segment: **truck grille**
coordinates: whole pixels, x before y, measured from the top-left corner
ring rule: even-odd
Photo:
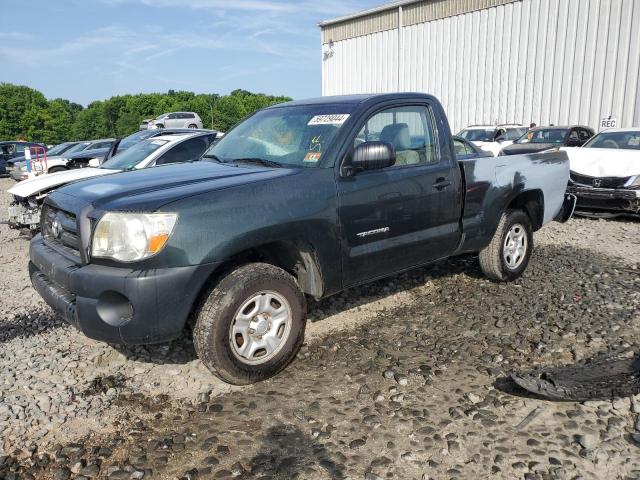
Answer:
[[[605,188],[612,189],[623,188],[626,183],[632,178],[630,177],[594,177],[577,174],[571,171],[571,180],[578,185],[600,188]]]
[[[45,204],[42,211],[41,228],[43,236],[46,242],[60,247],[72,254],[79,257],[81,245],[78,233],[78,228],[76,216],[72,213],[61,210],[46,204]]]

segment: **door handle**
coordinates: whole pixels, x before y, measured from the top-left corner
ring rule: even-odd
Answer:
[[[445,189],[450,186],[451,186],[452,183],[445,178],[440,176],[432,186],[438,190],[441,191]]]

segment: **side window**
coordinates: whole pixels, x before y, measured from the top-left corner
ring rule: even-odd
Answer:
[[[465,144],[465,143],[457,139],[453,139],[454,145],[454,147],[456,156],[460,156],[465,155],[469,153]]]
[[[580,141],[580,137],[577,129],[573,129],[570,134],[569,139],[570,142],[576,141],[576,142]]]
[[[169,119],[174,119],[178,118],[178,114],[174,113],[169,114],[166,118]]]
[[[355,145],[369,141],[381,141],[391,144],[396,152],[396,161],[395,168],[409,165],[423,165],[439,163],[439,158],[435,135],[435,130],[431,108],[424,106],[408,106],[388,109],[378,113],[369,118],[356,137]]]
[[[23,154],[27,145],[25,144],[16,144],[15,147],[15,152],[21,154]]]
[[[99,142],[94,144],[89,148],[92,149],[97,149],[110,148],[112,144],[112,142]]]
[[[199,159],[208,147],[210,142],[204,137],[196,137],[182,142],[172,148],[156,160],[156,165],[161,165],[175,163],[185,162]]]
[[[187,119],[191,119],[195,118],[195,115],[192,113],[185,113],[183,117],[183,118]]]
[[[591,138],[592,137],[592,133],[585,129],[580,129],[579,132],[579,136],[581,141],[585,142]]]
[[[2,153],[6,155],[11,155],[15,152],[14,151],[15,148],[13,144],[9,144],[7,145],[3,145],[2,148]]]

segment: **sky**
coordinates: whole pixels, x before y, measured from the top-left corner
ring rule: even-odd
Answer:
[[[0,81],[24,85],[40,90],[48,98],[64,98],[84,105],[116,95],[180,90],[225,94],[238,88],[256,92],[300,98],[319,96],[321,92],[321,48],[318,22],[383,4],[385,0],[301,0],[288,2],[279,0],[0,0]]]

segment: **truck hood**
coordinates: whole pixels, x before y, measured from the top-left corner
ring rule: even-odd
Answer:
[[[295,174],[300,169],[274,168],[240,165],[227,165],[206,161],[167,165],[119,173],[105,178],[98,178],[70,184],[56,191],[51,197],[54,202],[57,195],[74,197],[82,202],[92,204],[96,209],[109,210],[153,211],[169,203],[211,191],[287,175]]]
[[[507,155],[515,155],[533,153],[537,153],[557,147],[562,146],[557,144],[551,143],[537,143],[533,144],[529,143],[521,144],[515,144],[515,143],[505,148],[501,151]]]
[[[82,168],[38,176],[34,178],[21,181],[7,192],[17,197],[26,198],[50,190],[54,188],[71,182],[118,172],[118,170],[114,170],[94,168]]]
[[[562,148],[561,150],[566,151],[570,161],[571,170],[579,174],[592,177],[628,177],[640,175],[640,151],[636,150],[612,149],[588,148]]]

